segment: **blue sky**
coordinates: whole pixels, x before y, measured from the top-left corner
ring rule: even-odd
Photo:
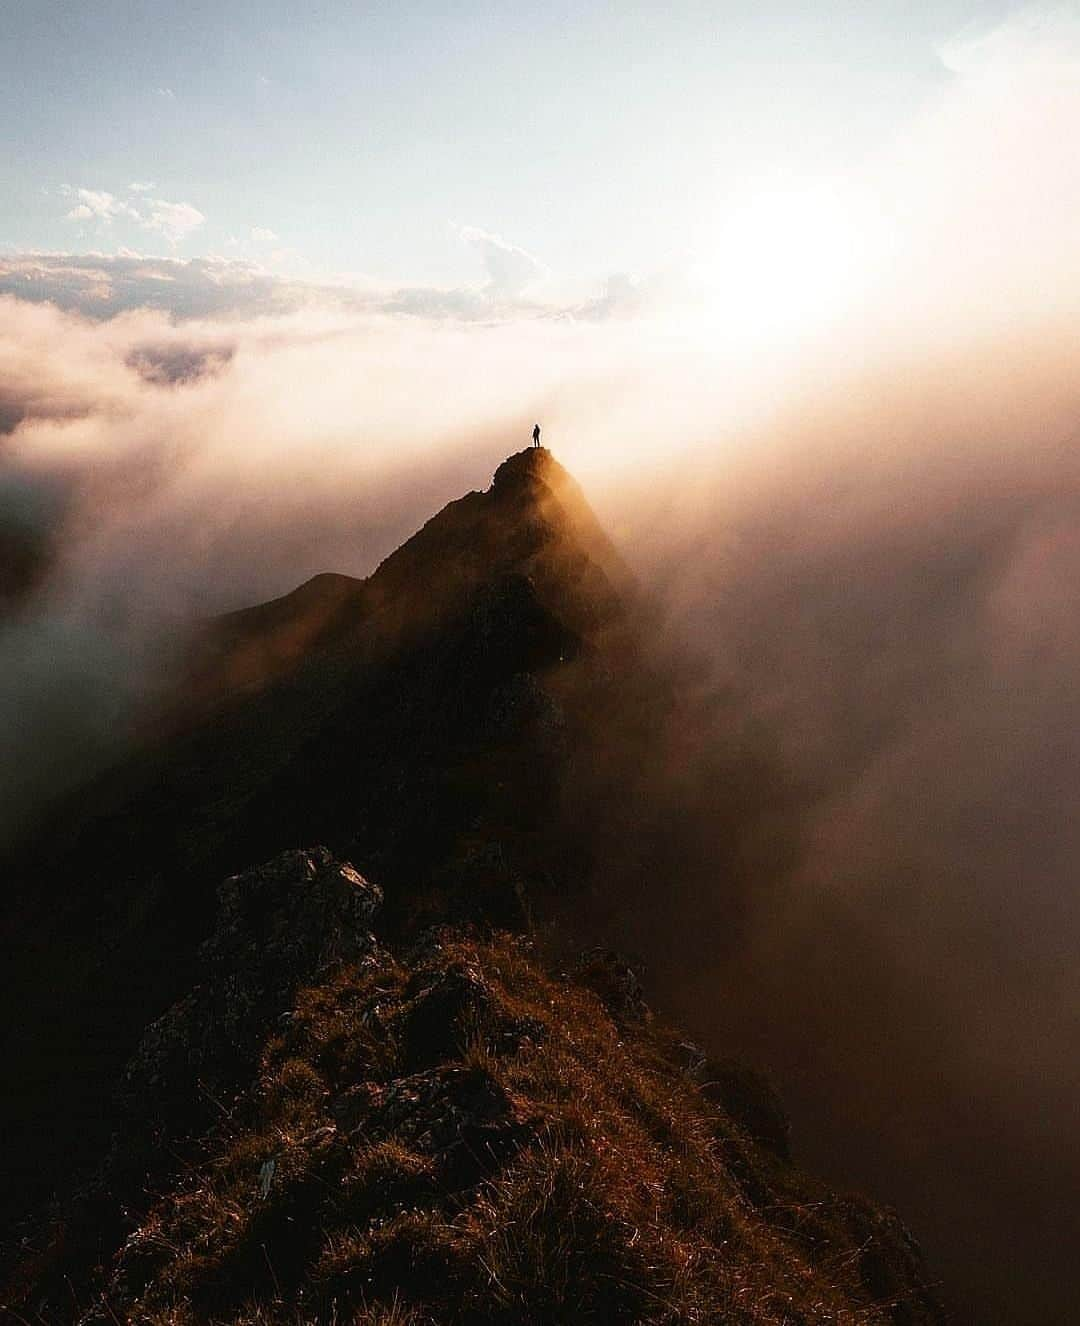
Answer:
[[[999,21],[1014,6],[980,0],[778,3],[360,5],[323,0],[301,6],[273,0],[191,0],[183,5],[116,0],[3,0],[0,48],[0,245],[10,250],[135,251],[180,257],[234,255],[313,275],[356,273],[376,281],[451,286],[483,279],[482,259],[464,226],[489,233],[526,252],[557,281],[585,281],[614,271],[650,271],[707,241],[735,199],[765,178],[832,178],[863,167],[885,150],[952,76],[939,56],[943,43]]]

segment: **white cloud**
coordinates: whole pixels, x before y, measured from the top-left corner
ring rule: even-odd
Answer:
[[[277,241],[279,237],[275,231],[265,227],[253,227],[250,232],[250,236],[253,241],[257,243],[272,243]]]
[[[76,222],[94,221],[103,226],[108,226],[115,220],[126,220],[162,235],[171,246],[179,243],[206,222],[204,214],[191,204],[144,196],[154,184],[134,182],[127,187],[132,197],[123,199],[106,190],[66,187],[61,191],[76,203],[65,215],[65,219]]]
[[[233,235],[225,241],[232,255],[185,258],[147,255],[127,246],[114,253],[27,252],[0,245],[0,298],[7,294],[36,303],[48,302],[98,320],[140,308],[164,311],[177,320],[223,316],[255,316],[293,311],[312,306],[429,320],[435,323],[493,323],[516,319],[537,323],[553,320],[597,321],[633,317],[659,295],[653,284],[621,275],[611,277],[591,300],[562,303],[492,295],[490,288],[377,285],[356,274],[322,282],[303,277],[303,265],[294,249],[267,247],[257,260],[235,257],[242,241]]]
[[[162,311],[176,318],[205,317],[242,311],[254,315],[300,306],[307,299],[306,291],[290,287],[255,264],[218,257],[189,259],[145,256],[126,248],[116,254],[24,253],[0,257],[0,296],[11,295],[37,303],[48,302],[99,320],[139,308]]]
[[[151,191],[157,186],[152,182],[146,182],[134,181],[128,184],[128,191],[135,193],[146,193]]]
[[[163,99],[173,101],[176,99],[176,94],[171,88],[160,86],[155,89],[156,95]]]
[[[174,202],[156,198],[149,200],[149,211],[141,219],[141,224],[147,229],[156,231],[164,236],[169,243],[175,245],[204,224],[206,217],[197,209],[187,202]]]
[[[73,192],[78,202],[66,215],[66,219],[77,221],[96,219],[104,224],[108,224],[113,220],[120,217],[137,218],[138,214],[131,205],[107,191],[78,188]],[[64,190],[70,194],[71,190]]]
[[[522,294],[527,287],[546,274],[544,266],[533,255],[496,235],[473,226],[462,226],[459,232],[462,239],[480,253],[488,279],[484,292],[491,299],[511,299]]]

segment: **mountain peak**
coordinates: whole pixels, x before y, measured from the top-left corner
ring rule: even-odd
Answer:
[[[542,481],[550,482],[569,477],[566,471],[554,458],[549,450],[543,447],[528,447],[510,456],[497,467],[493,479],[493,488],[501,488],[512,484]]]
[[[204,630],[186,700],[198,713],[241,691],[264,689],[328,649],[369,652],[381,642],[395,647],[406,637],[417,639],[466,611],[469,603],[512,577],[523,577],[545,609],[573,632],[587,634],[619,612],[622,599],[633,590],[633,579],[572,475],[544,448],[526,448],[500,463],[487,490],[470,492],[446,505],[378,565],[365,580],[324,571],[280,598],[218,618]]]
[[[938,1326],[941,1319],[908,1234],[889,1216],[821,1189],[789,1166],[786,1120],[767,1086],[669,1030],[644,1004],[635,967],[594,946],[568,973],[526,939],[530,931],[575,948],[642,886],[666,906],[669,821],[682,812],[681,745],[665,776],[667,714],[677,698],[648,662],[635,618],[622,610],[630,578],[575,481],[544,449],[527,449],[501,463],[489,488],[451,501],[364,580],[328,574],[210,627],[201,694],[181,696],[184,720],[147,734],[141,749],[67,803],[11,860],[8,982],[20,1014],[2,1029],[1,1061],[19,1066],[19,1089],[0,1102],[0,1212],[15,1220],[57,1195],[28,1237],[0,1245],[0,1300],[42,1322],[71,1320],[72,1301],[84,1326],[118,1320],[281,1324],[303,1320],[443,1322],[734,1320],[760,1326],[793,1319]],[[708,799],[708,834],[722,833],[723,807]],[[641,769],[659,806],[642,820]]]

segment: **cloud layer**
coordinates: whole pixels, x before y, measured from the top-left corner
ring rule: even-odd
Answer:
[[[376,286],[368,282],[338,283],[286,277],[262,262],[236,257],[183,258],[147,255],[126,249],[116,253],[27,252],[0,254],[0,293],[76,311],[95,319],[110,318],[124,311],[159,309],[180,320],[230,315],[249,317],[266,313],[285,313],[311,306],[471,321],[529,314],[546,317],[604,316],[624,292],[617,288],[605,292],[604,303],[547,305],[529,299],[528,290],[544,269],[520,251],[468,240],[481,250],[487,278],[483,284],[450,288],[426,286]],[[188,213],[151,201],[162,234],[171,225],[179,236]],[[254,228],[251,240],[264,249],[278,240],[273,230]]]
[[[1080,395],[1069,367],[1080,349],[1075,333],[1062,328],[1044,338],[935,359],[786,412],[746,455],[700,466],[692,485],[654,482],[632,519],[636,548],[672,609],[669,638],[695,641],[714,695],[739,698],[728,743],[757,732],[786,773],[790,814],[775,815],[762,832],[782,856],[744,879],[733,925],[719,871],[712,891],[698,875],[671,883],[663,912],[648,908],[630,939],[650,951],[658,976],[688,1021],[780,1078],[802,1141],[823,1168],[893,1200],[921,1234],[946,1281],[974,1293],[985,1321],[1060,1320],[1076,1284],[1068,1245],[1069,1209],[1080,1175],[1076,1128],[1080,907],[1073,879],[1080,850],[1073,809],[1080,773],[1080,644],[1075,587],[1080,581]],[[683,918],[659,938],[665,915]],[[696,947],[684,926],[694,916]]]

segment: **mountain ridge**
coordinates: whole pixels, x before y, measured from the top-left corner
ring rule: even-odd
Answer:
[[[837,1196],[790,1166],[785,1121],[768,1089],[752,1076],[710,1058],[654,1017],[633,970],[611,953],[590,951],[569,971],[551,970],[522,936],[440,928],[403,951],[388,947],[377,923],[383,892],[323,847],[291,852],[222,883],[216,928],[202,948],[198,984],[147,1030],[123,1077],[123,1125],[98,1170],[41,1226],[27,1234],[3,1291],[13,1312],[32,1306],[37,1321],[102,1326],[119,1319],[177,1325],[355,1321],[375,1326],[433,1323],[729,1323],[733,1326],[786,1326],[795,1321],[852,1326],[934,1326],[945,1321],[915,1243],[895,1215],[857,1198]]]
[[[489,868],[476,906],[453,874],[477,875],[480,861],[462,865],[478,813],[501,820],[499,840],[537,838],[552,803],[561,719],[550,696],[528,678],[558,670],[619,608],[614,590],[577,537],[579,529],[619,575],[625,574],[576,485],[545,449],[518,453],[500,466],[489,489],[449,503],[363,581],[318,578],[289,595],[210,623],[188,665],[187,682],[161,716],[145,724],[142,743],[111,769],[61,802],[41,827],[7,850],[4,929],[13,961],[11,989],[29,1002],[28,1019],[4,1029],[4,1052],[27,1066],[20,1124],[8,1119],[13,1164],[24,1169],[30,1139],[71,1064],[81,1065],[85,1083],[100,1079],[81,1126],[99,1140],[108,1128],[107,1086],[142,1027],[181,987],[212,914],[214,889],[222,876],[299,842],[324,840],[348,854],[359,835],[367,868],[410,879],[414,897],[436,891],[427,913],[443,914],[449,892],[457,893],[456,907],[524,925],[517,865]],[[46,915],[37,904],[42,879],[57,879]],[[38,1045],[38,1025],[56,1027],[48,1043]],[[71,1161],[61,1146],[55,1165],[64,1169]],[[43,985],[39,972],[52,972],[54,989]]]
[[[387,612],[402,614],[413,630],[460,606],[460,598],[479,580],[488,581],[512,569],[539,581],[542,589],[561,588],[587,568],[593,583],[585,587],[585,595],[614,611],[617,592],[631,587],[633,579],[572,478],[545,448],[528,448],[501,462],[487,491],[474,491],[445,505],[363,579],[324,571],[279,598],[227,614],[211,623],[203,648],[220,648],[226,656],[215,663],[228,669],[230,685],[259,684],[284,672],[300,647],[323,647],[348,633],[354,614],[376,615]],[[572,568],[573,556],[553,568],[549,555],[552,531],[579,546],[580,568]],[[572,620],[582,621],[581,605],[562,592],[556,596]],[[259,641],[256,659],[237,659],[229,651],[241,650],[253,637]],[[396,636],[401,622],[383,623]]]
[[[572,478],[541,449],[510,456],[487,489],[450,502],[363,581],[327,572],[279,598],[211,622],[189,663],[189,686],[126,760],[68,802],[9,856],[15,885],[4,921],[23,1019],[4,1028],[4,1062],[20,1064],[22,1095],[3,1102],[6,1219],[26,1218],[52,1192],[52,1215],[30,1220],[9,1263],[6,1294],[50,1322],[73,1319],[61,1296],[79,1284],[79,1321],[325,1321],[552,1321],[939,1322],[938,1303],[909,1236],[893,1218],[829,1194],[789,1166],[787,1124],[767,1084],[687,1043],[650,1012],[633,966],[600,949],[565,958],[625,907],[624,887],[679,868],[678,779],[649,813],[651,765],[669,762],[659,743],[679,688],[650,662],[633,579]],[[727,811],[701,807],[709,834],[732,832],[730,868],[739,869],[747,771],[735,755],[713,772]],[[558,1189],[562,1220],[613,1230],[600,1264],[572,1237],[549,1248],[544,1203]],[[577,1316],[570,1280],[560,1298],[544,1280],[562,1275],[588,1282],[589,1313]],[[281,1058],[283,1025],[321,1027]],[[511,1250],[496,1231],[516,1218],[534,1232]],[[208,1220],[219,1199],[233,1204],[238,1226]],[[573,1106],[575,1082],[596,1105],[594,1123]],[[509,1268],[478,1279],[465,1266],[474,1259]],[[609,1161],[634,1156],[644,1187]],[[748,1232],[734,1260],[723,1249],[737,1226]],[[264,1132],[302,1140],[268,1150]],[[218,1192],[220,1166],[239,1184]],[[289,1244],[301,1218],[311,1236]]]

